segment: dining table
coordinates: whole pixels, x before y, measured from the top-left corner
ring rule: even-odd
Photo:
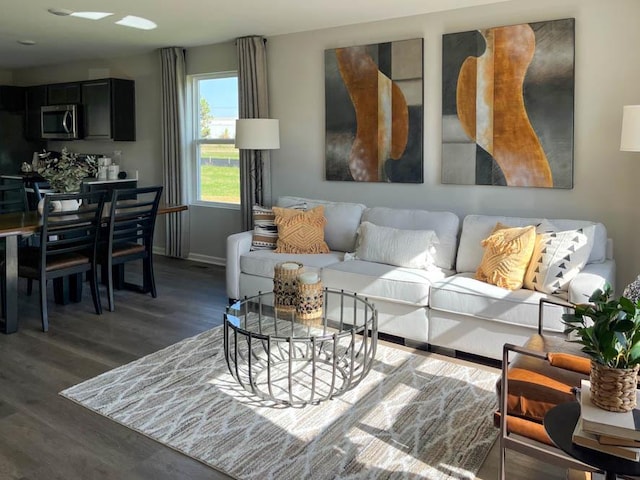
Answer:
[[[5,239],[5,246],[4,271],[5,279],[3,283],[5,307],[5,318],[0,321],[0,332],[6,334],[18,332],[18,242],[20,237],[38,232],[42,226],[42,216],[36,211],[22,212],[0,214],[0,237]],[[187,205],[177,204],[159,204],[157,215],[163,215],[187,210]],[[106,202],[103,215],[104,221],[108,221],[109,206]]]

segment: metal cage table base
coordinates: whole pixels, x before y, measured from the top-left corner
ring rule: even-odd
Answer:
[[[282,312],[273,307],[273,293],[263,293],[228,306],[224,319],[224,351],[230,373],[243,388],[264,400],[287,406],[302,406],[327,400],[355,387],[370,371],[377,347],[377,313],[374,306],[366,299],[354,293],[324,289],[323,317],[315,324],[303,321],[290,311]]]

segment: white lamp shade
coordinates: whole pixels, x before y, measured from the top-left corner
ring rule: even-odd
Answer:
[[[275,119],[254,118],[250,119],[240,119],[236,120],[235,144],[236,148],[243,149],[261,150],[276,149],[280,148],[279,137],[279,120]]]
[[[623,151],[640,151],[640,105],[623,106],[623,115],[621,139],[620,150]]]

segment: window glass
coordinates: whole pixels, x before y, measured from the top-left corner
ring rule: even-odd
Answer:
[[[235,147],[235,122],[238,117],[238,83],[236,74],[202,76],[195,79],[194,111],[197,111],[197,120],[195,124],[195,165],[197,200],[203,202],[212,202],[236,205],[240,205],[239,151]]]

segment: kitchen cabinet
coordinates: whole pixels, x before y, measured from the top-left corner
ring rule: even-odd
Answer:
[[[81,98],[84,120],[84,140],[90,140],[135,141],[135,84],[133,80],[115,79],[106,79],[81,82]]]
[[[81,92],[80,83],[74,83],[52,84],[47,86],[47,105],[55,105],[78,104],[81,102]]]
[[[1,85],[0,88],[0,110],[4,110],[12,112],[21,112],[24,108],[24,88],[22,87]]]
[[[25,100],[25,138],[29,140],[41,140],[42,136],[41,123],[41,106],[47,105],[47,86],[45,85],[26,87]]]

